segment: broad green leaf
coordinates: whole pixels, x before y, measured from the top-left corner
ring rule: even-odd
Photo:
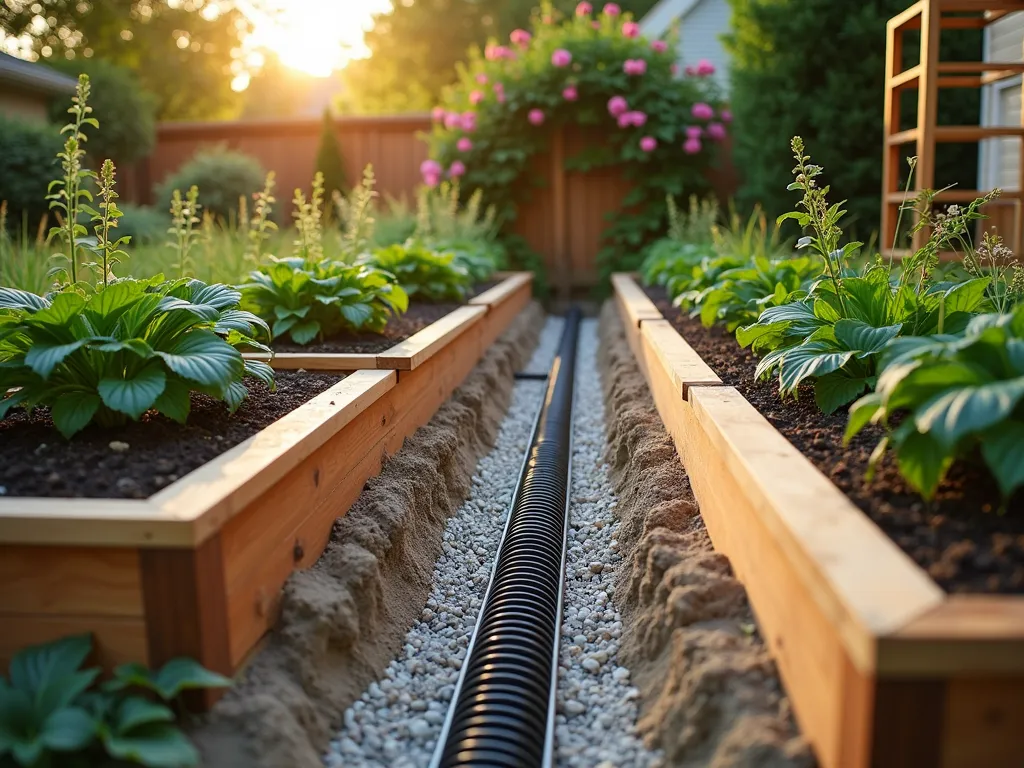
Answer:
[[[291,337],[296,344],[305,344],[314,339],[320,331],[321,326],[319,322],[315,320],[309,320],[291,327],[290,332]]]
[[[842,406],[852,401],[866,389],[867,379],[847,377],[841,371],[817,378],[815,382],[815,401],[821,411],[826,414],[830,414]]]
[[[1024,394],[1024,377],[1012,380],[995,382],[977,386],[957,388],[937,396],[920,407],[914,418],[917,428],[950,451],[958,441],[969,434],[977,433],[1008,418]]]
[[[844,444],[846,444],[868,424],[873,420],[883,407],[882,396],[876,392],[871,392],[858,399],[849,409],[849,416],[844,435]]]
[[[166,384],[166,375],[158,363],[155,361],[148,364],[129,378],[118,378],[108,377],[100,380],[97,387],[104,404],[112,410],[127,414],[134,420],[138,420],[145,411],[153,407],[156,400],[164,391]]]
[[[1008,498],[1019,488],[1024,485],[1024,425],[1019,421],[1009,420],[993,427],[985,432],[981,441],[982,456],[999,485],[1004,498]]]
[[[0,310],[24,310],[32,312],[44,309],[49,306],[49,301],[43,297],[20,289],[12,288],[0,287]]]
[[[873,327],[859,320],[842,319],[836,322],[833,328],[837,342],[846,349],[856,352],[858,357],[863,357],[881,351],[889,341],[897,336],[902,328],[901,324],[879,327]]]
[[[785,394],[793,394],[802,382],[809,378],[820,377],[838,370],[848,363],[853,356],[853,351],[837,351],[824,342],[806,342],[787,351],[780,365],[780,393]]]
[[[116,691],[131,687],[139,687],[153,692],[166,702],[175,699],[182,691],[196,689],[229,687],[234,683],[231,679],[206,669],[195,660],[183,657],[170,660],[159,670],[151,670],[138,663],[123,664],[115,669],[113,679],[104,684],[105,690]]]
[[[153,356],[153,350],[151,346],[141,339],[135,338],[120,341],[118,340],[90,344],[90,349],[97,351],[110,353],[122,351],[129,351],[143,359],[147,359]]]
[[[92,635],[84,634],[67,637],[48,643],[27,648],[17,653],[9,665],[9,679],[12,687],[29,695],[35,703],[37,712],[43,714],[65,707],[90,685],[99,673],[99,669],[80,671],[80,667],[92,650]]]
[[[896,445],[897,461],[900,473],[914,489],[927,499],[932,497],[939,483],[952,463],[954,456],[953,452],[944,448],[941,444],[930,436],[916,431],[910,430],[906,438]]]
[[[0,679],[0,758],[9,753],[17,746],[29,741],[37,741],[31,736],[38,731],[39,724],[33,701],[29,693],[6,686],[1,676]]]
[[[48,749],[59,752],[71,752],[82,749],[92,742],[97,732],[97,724],[87,712],[77,707],[67,707],[53,712],[44,722],[39,734],[39,739]]]
[[[193,330],[178,338],[167,351],[156,350],[156,354],[160,357],[171,371],[181,377],[209,387],[224,388],[232,381],[240,377],[243,371],[243,360],[240,353],[233,347],[214,333],[204,330]]]
[[[246,375],[254,377],[261,381],[273,390],[275,386],[274,369],[269,365],[261,361],[251,360],[245,360],[244,366]]]
[[[282,336],[286,333],[296,324],[297,320],[295,317],[287,317],[275,321],[272,328],[272,337],[276,339]]]
[[[960,283],[949,289],[944,294],[945,312],[947,317],[955,312],[976,312],[985,300],[986,290],[992,279],[988,277],[979,277]]]
[[[65,438],[70,438],[86,426],[92,419],[100,405],[101,401],[100,396],[93,392],[77,390],[65,393],[59,396],[51,405],[51,416],[55,426]]]
[[[113,726],[116,733],[123,735],[140,726],[150,724],[174,721],[174,713],[165,705],[136,696],[129,696],[119,702],[113,720]]]
[[[241,300],[241,294],[237,289],[221,284],[205,284],[198,280],[192,280],[189,285],[191,302],[196,305],[207,305],[219,311],[226,310],[237,306]]]
[[[84,308],[85,313],[99,334],[106,335],[112,334],[118,321],[124,313],[144,297],[144,285],[133,280],[126,280],[114,283],[100,290],[89,299]]]
[[[25,363],[37,374],[44,379],[48,378],[55,367],[61,363],[71,354],[89,343],[92,339],[87,337],[63,344],[50,344],[39,342],[34,342],[25,356]]]
[[[234,413],[241,405],[244,400],[248,395],[248,390],[244,384],[237,381],[232,381],[222,394],[221,398],[228,406],[230,413]]]
[[[169,418],[181,424],[186,423],[190,410],[190,388],[187,383],[173,376],[166,378],[166,383],[163,391],[153,404],[153,408]]]
[[[104,745],[108,753],[113,757],[152,768],[185,768],[198,765],[199,756],[196,750],[180,730],[170,723],[154,723],[136,728],[126,735],[109,735],[104,738]]]
[[[357,329],[362,328],[364,324],[372,318],[373,314],[373,308],[368,304],[357,303],[359,304],[343,304],[340,308],[341,313],[350,324]],[[294,339],[295,332],[294,328],[292,334]]]
[[[77,293],[69,291],[55,295],[48,307],[39,310],[25,317],[23,321],[35,327],[48,326],[68,327],[81,313],[86,304],[86,300]]]

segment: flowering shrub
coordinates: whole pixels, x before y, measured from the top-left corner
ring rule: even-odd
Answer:
[[[460,65],[459,82],[446,92],[443,105],[435,108],[430,159],[421,166],[424,182],[431,187],[456,176],[465,189],[482,189],[487,203],[496,205],[501,221],[513,219],[531,156],[545,149],[552,130],[567,124],[587,127],[599,140],[565,162],[568,169],[583,171],[599,167],[620,166],[633,187],[622,203],[631,215],[617,217],[605,232],[606,243],[598,258],[603,273],[637,266],[640,245],[664,227],[666,195],[701,192],[709,187],[705,174],[713,158],[715,144],[726,137],[729,116],[713,78],[714,67],[706,61],[682,74],[677,72],[673,45],[663,40],[648,40],[641,36],[639,26],[611,2],[596,11],[590,3],[580,2],[573,17],[555,23],[553,10],[546,6],[534,20],[532,31],[514,30],[507,46],[493,41],[482,51],[471,51],[468,63]]]

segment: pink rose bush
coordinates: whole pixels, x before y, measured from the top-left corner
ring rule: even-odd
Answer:
[[[583,0],[567,20],[535,18],[532,27],[514,30],[506,41],[493,40],[481,51],[473,52],[460,70],[458,83],[449,89],[433,113],[430,158],[420,169],[424,184],[434,186],[457,178],[465,190],[481,189],[484,205],[494,205],[497,221],[514,219],[520,180],[530,168],[531,159],[547,146],[552,132],[581,129],[596,136],[593,148],[580,158],[583,169],[655,163],[672,173],[630,173],[637,207],[663,212],[667,192],[679,198],[679,189],[698,191],[706,183],[701,179],[721,141],[727,139],[730,116],[721,98],[721,87],[712,64],[704,59],[693,64],[684,76],[674,62],[675,39],[653,40],[645,38],[636,20],[613,2],[600,5]],[[623,217],[607,234],[607,249],[629,249],[630,217]],[[647,228],[631,234],[633,244],[650,236]]]

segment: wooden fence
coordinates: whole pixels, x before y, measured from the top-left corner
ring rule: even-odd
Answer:
[[[595,138],[571,127],[553,134],[549,152],[534,158],[533,170],[546,182],[526,195],[513,228],[544,258],[550,279],[564,294],[573,289],[589,287],[597,281],[596,257],[608,214],[619,210],[629,187],[616,168],[583,173],[566,171],[563,163]],[[277,175],[279,200],[288,200],[296,187],[307,188],[313,175],[322,122],[318,119],[161,124],[158,128],[156,146],[151,156],[124,174],[124,197],[131,202],[152,203],[154,187],[204,147],[222,145],[247,153]],[[419,136],[430,129],[429,114],[337,118],[335,124],[348,180],[358,180],[366,163],[373,163],[379,193],[412,201],[420,180],[419,165],[427,156],[427,145]],[[730,147],[726,143],[722,166],[711,179],[717,195],[724,200],[736,189],[736,174],[728,160]]]

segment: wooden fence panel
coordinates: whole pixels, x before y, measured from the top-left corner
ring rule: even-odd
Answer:
[[[524,179],[522,200],[513,230],[524,237],[534,250],[543,255],[551,281],[562,293],[596,284],[598,272],[596,260],[608,214],[618,211],[630,187],[616,167],[585,172],[566,172],[564,162],[602,137],[571,126],[552,136],[550,151],[532,158],[529,176],[540,181],[539,187]],[[155,203],[153,188],[204,147],[225,145],[256,157],[266,169],[276,171],[278,205],[286,207],[295,187],[308,188],[314,172],[322,121],[316,119],[194,123],[165,123],[158,126],[156,147],[150,157],[122,173],[122,193],[125,200],[138,203]],[[380,194],[413,201],[420,181],[419,165],[427,156],[427,146],[419,136],[430,129],[430,116],[425,114],[336,118],[335,127],[350,184],[358,181],[366,164],[373,163]],[[721,199],[728,197],[736,188],[736,174],[729,160],[729,145],[725,144],[721,166],[712,172],[712,185]]]

